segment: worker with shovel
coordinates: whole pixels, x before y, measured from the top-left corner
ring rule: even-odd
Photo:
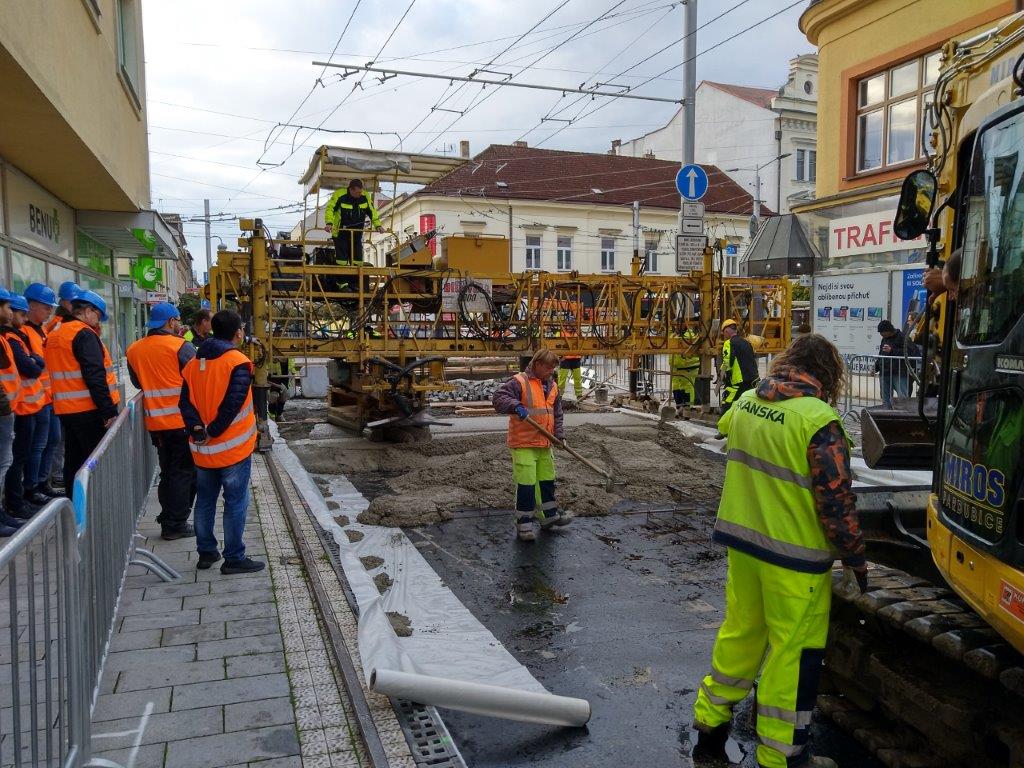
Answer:
[[[559,510],[555,497],[555,468],[552,453],[552,438],[564,443],[563,409],[558,387],[552,377],[559,360],[555,352],[541,348],[532,358],[525,371],[510,378],[493,394],[492,403],[498,413],[509,414],[507,443],[512,452],[513,474],[516,484],[516,532],[519,540],[532,541],[536,539],[535,517],[542,529],[567,525],[571,518],[566,512]]]

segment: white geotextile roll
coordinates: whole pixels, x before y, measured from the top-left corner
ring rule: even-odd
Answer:
[[[577,727],[585,725],[591,717],[591,706],[586,700],[549,694],[532,692],[385,669],[372,669],[369,679],[369,689],[389,696],[424,704],[464,711],[476,714],[524,722]]]

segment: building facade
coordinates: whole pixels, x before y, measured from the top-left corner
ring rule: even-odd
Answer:
[[[1017,10],[1020,3],[992,0],[814,0],[800,18],[800,29],[818,49],[820,73],[816,199],[794,207],[796,218],[819,259],[812,290],[814,329],[832,337],[844,352],[861,354],[877,349],[876,323],[884,317],[898,326],[909,324],[922,301],[920,283],[925,253],[925,241],[901,242],[891,230],[901,184],[908,172],[926,166],[930,131],[926,124],[925,105],[929,102],[940,64],[940,47],[951,38],[971,36],[994,26],[998,20]]]
[[[435,183],[380,208],[385,228],[405,234],[437,230],[445,235],[464,234],[506,238],[510,243],[510,270],[594,273],[630,273],[634,248],[632,200],[640,201],[638,248],[649,274],[676,274],[675,237],[678,228],[679,196],[674,185],[678,162],[530,148],[523,144],[514,146],[493,145]],[[748,240],[748,222],[752,198],[717,168],[708,167],[710,190],[706,198],[706,235],[728,241],[722,266],[726,274],[738,275],[738,262]],[[375,260],[382,264],[383,253],[376,253]]]
[[[813,196],[816,170],[816,132],[818,84],[818,62],[816,54],[806,54],[791,59],[789,78],[781,88],[770,89],[703,81],[698,86],[695,99],[695,158],[697,162],[717,166],[745,189],[753,193],[756,177],[760,176],[760,196],[763,203],[777,212],[786,213],[792,206]],[[641,137],[626,141],[613,140],[611,152],[626,156],[676,160],[681,157],[682,114],[678,110],[667,125]],[[766,166],[758,174],[753,170],[760,165]],[[771,162],[781,155],[789,155],[778,162]]]
[[[103,296],[113,319],[103,330],[111,350],[120,351],[135,337],[145,312],[144,297],[135,290],[123,291],[122,282],[131,279],[132,265],[139,260],[175,259],[179,251],[171,231],[155,212],[148,210],[150,196],[141,0],[40,0],[30,3],[0,2],[0,206],[0,283],[18,292],[33,281],[56,285],[72,279]]]

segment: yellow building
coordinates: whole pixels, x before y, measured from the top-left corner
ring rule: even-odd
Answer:
[[[819,256],[813,292],[815,330],[826,333],[846,354],[866,354],[877,349],[877,319],[890,317],[896,326],[905,325],[921,300],[917,283],[924,260],[924,239],[910,243],[898,240],[891,229],[901,182],[910,171],[925,166],[930,132],[925,113],[939,69],[941,45],[953,38],[966,38],[993,27],[1000,19],[1018,10],[1021,3],[1002,0],[813,0],[800,18],[800,28],[819,53],[819,74],[816,199],[792,209]]]
[[[141,0],[22,0],[18,2],[0,2],[0,284],[19,292],[30,282],[44,282],[56,288],[64,280],[74,280],[104,296],[117,323],[109,323],[108,340],[119,347],[134,337],[144,310],[143,295],[125,274],[131,262],[140,258],[176,258],[178,249],[170,229],[149,206],[149,174]]]

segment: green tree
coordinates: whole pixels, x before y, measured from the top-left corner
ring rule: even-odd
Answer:
[[[806,286],[794,285],[792,289],[792,300],[797,301],[810,301],[810,288]]]
[[[201,308],[201,302],[199,296],[194,294],[184,293],[179,299],[177,307],[181,315],[182,322],[186,324],[190,322],[194,313]]]

